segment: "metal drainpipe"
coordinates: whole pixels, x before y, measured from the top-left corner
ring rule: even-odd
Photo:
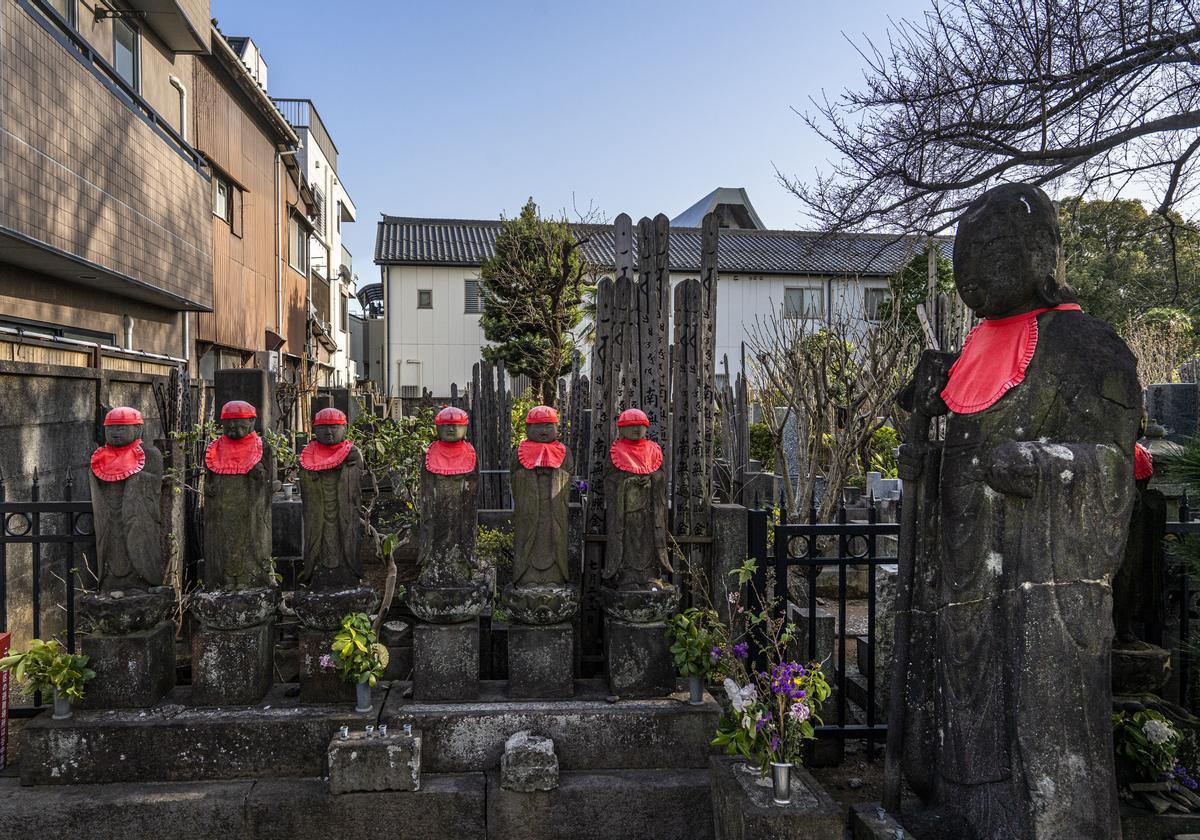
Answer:
[[[389,290],[388,285],[388,274],[385,266],[380,265],[380,272],[383,295],[384,313],[384,330],[383,383],[386,397],[392,397],[391,381],[393,376],[391,366],[391,341],[389,319],[390,309],[388,303]]]
[[[185,142],[189,142],[187,114],[188,92],[181,79],[174,75],[169,75],[169,83],[180,92],[180,135]]]
[[[133,338],[134,322],[131,316],[127,314],[122,318],[123,334],[123,350],[133,351]]]

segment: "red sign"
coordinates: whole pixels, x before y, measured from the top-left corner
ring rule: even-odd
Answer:
[[[8,721],[10,674],[8,671],[0,672],[0,768],[6,767],[7,761],[8,735]],[[11,633],[0,633],[0,659],[7,655],[10,647],[11,639]]]

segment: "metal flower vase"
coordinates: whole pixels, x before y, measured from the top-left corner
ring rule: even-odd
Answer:
[[[355,711],[361,713],[370,712],[372,708],[371,689],[369,683],[364,681],[356,684],[356,707]]]
[[[774,803],[778,805],[786,805],[791,803],[791,772],[794,765],[790,763],[781,763],[771,762],[771,773]]]
[[[698,676],[691,676],[688,678],[689,692],[689,703],[693,705],[701,705],[704,701],[704,689],[702,679]]]
[[[73,715],[70,697],[61,697],[56,689],[54,693],[52,720],[63,720],[70,719]]]

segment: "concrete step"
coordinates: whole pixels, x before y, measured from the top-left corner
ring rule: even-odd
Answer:
[[[410,724],[422,734],[422,764],[424,772],[443,773],[486,771],[498,768],[506,739],[516,732],[527,729],[553,739],[562,771],[586,771],[620,769],[703,769],[714,750],[710,745],[721,713],[719,705],[707,694],[703,704],[691,706],[683,693],[666,698],[610,702],[603,680],[578,680],[574,699],[554,701],[515,701],[506,699],[503,682],[484,682],[478,703],[417,703],[403,697],[400,683],[394,684],[381,718],[391,729]]]
[[[328,744],[342,724],[357,730],[377,722],[387,691],[382,688],[375,690],[373,712],[355,713],[353,703],[302,706],[294,695],[295,685],[277,684],[258,705],[235,707],[196,707],[189,705],[190,687],[177,687],[163,702],[149,709],[76,711],[70,720],[54,721],[44,714],[29,722],[21,731],[21,782],[27,785],[53,785],[158,781],[208,781],[243,778],[319,776],[325,774]]]

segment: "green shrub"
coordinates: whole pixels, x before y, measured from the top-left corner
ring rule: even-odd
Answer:
[[[351,613],[345,617],[331,645],[334,662],[341,670],[343,679],[353,683],[366,683],[373,687],[381,676],[388,663],[389,655],[386,647],[379,643],[369,616],[364,613]]]
[[[48,693],[56,692],[59,697],[79,700],[83,698],[85,683],[95,677],[96,673],[87,666],[89,659],[86,655],[69,653],[57,640],[45,642],[34,638],[26,651],[15,653],[0,659],[0,671],[11,671],[17,681],[32,692]]]
[[[767,423],[750,423],[749,428],[749,454],[751,458],[760,462],[764,472],[774,472],[774,464],[775,454],[774,437]]]

